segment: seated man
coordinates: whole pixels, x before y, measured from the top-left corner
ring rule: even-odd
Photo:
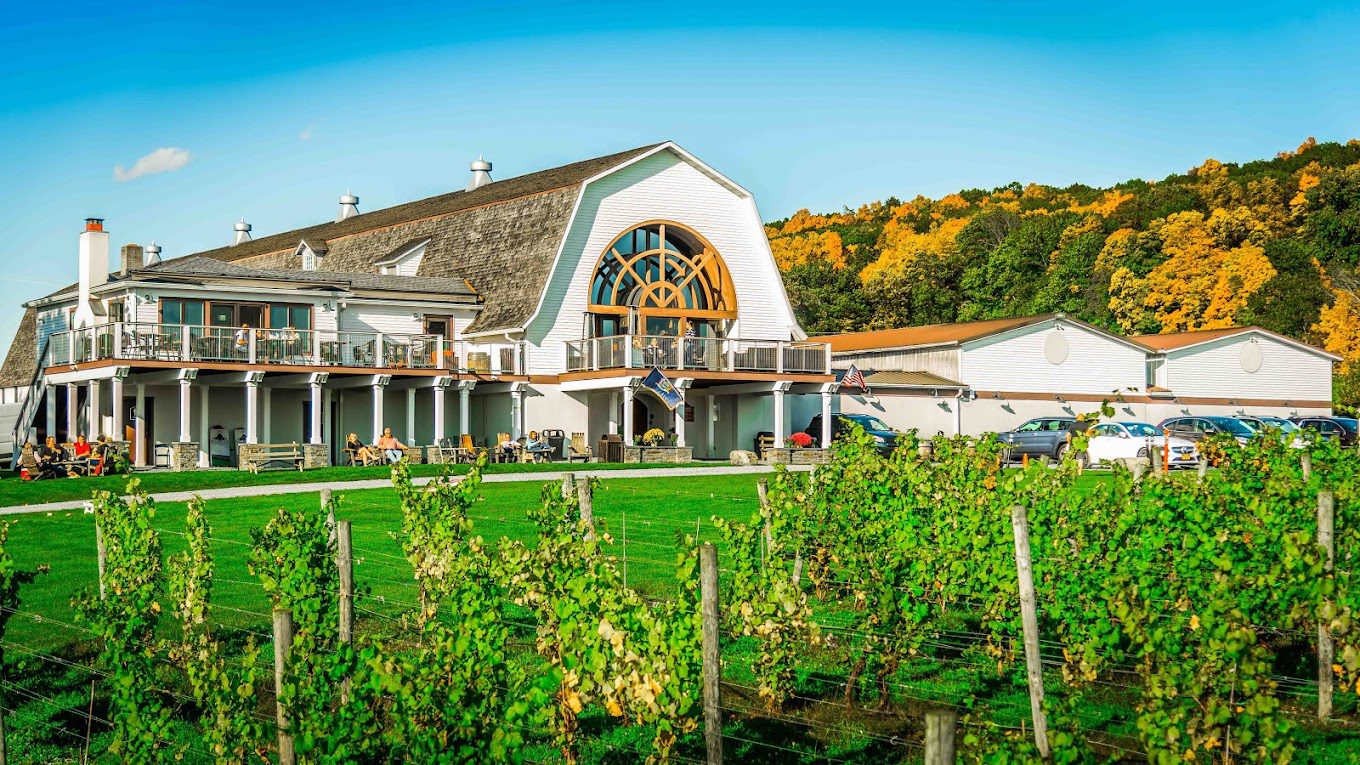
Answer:
[[[388,463],[395,464],[403,459],[406,447],[393,435],[391,427],[385,427],[381,436],[378,440],[377,447],[383,454]]]
[[[21,451],[18,464],[23,480],[35,480],[40,477],[39,464],[37,456],[37,451],[33,443],[30,441],[24,444]]]
[[[57,478],[69,476],[67,465],[63,464],[67,461],[67,455],[65,449],[58,444],[54,436],[48,436],[38,453],[40,478]]]
[[[85,436],[82,434],[77,436],[73,448],[72,464],[69,471],[74,475],[81,476],[89,475],[91,468],[92,448]]]
[[[530,431],[525,443],[525,451],[536,461],[546,458],[551,450],[551,447],[545,440],[540,440],[538,431]]]

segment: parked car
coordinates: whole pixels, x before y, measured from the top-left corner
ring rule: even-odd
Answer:
[[[877,417],[865,414],[848,414],[842,413],[832,415],[832,440],[849,431],[856,425],[864,429],[874,440],[879,452],[889,453],[895,449],[901,433],[893,429]],[[822,414],[816,414],[811,420],[804,431],[820,444],[822,432]]]
[[[1244,444],[1253,437],[1254,431],[1246,424],[1236,418],[1225,416],[1185,416],[1170,418],[1162,421],[1158,427],[1174,436],[1197,443],[1212,435],[1227,433],[1240,443]]]
[[[1323,439],[1339,439],[1342,445],[1353,446],[1357,444],[1357,430],[1360,430],[1360,423],[1354,418],[1327,416],[1292,417],[1292,421],[1302,429],[1316,431]]]
[[[1198,452],[1194,442],[1177,436],[1167,437],[1162,430],[1151,424],[1143,422],[1110,422],[1096,425],[1088,431],[1087,459],[1090,464],[1113,464],[1117,459],[1138,458],[1151,458],[1153,447],[1170,448],[1169,463],[1172,467],[1192,467],[1198,464]]]
[[[1017,460],[1026,455],[1032,457],[1045,456],[1060,460],[1071,445],[1071,435],[1084,428],[1086,424],[1073,417],[1043,417],[1029,420],[1014,430],[998,434],[998,440],[1006,445],[1006,455],[1009,460]]]
[[[1289,420],[1277,417],[1261,415],[1246,415],[1235,418],[1250,426],[1254,431],[1259,432],[1273,429],[1279,432],[1283,441],[1290,444],[1294,448],[1303,448],[1305,444],[1299,433],[1299,427]]]

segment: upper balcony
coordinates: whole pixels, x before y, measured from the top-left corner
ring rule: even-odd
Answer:
[[[804,374],[831,374],[830,345],[825,343],[801,341],[747,340],[728,338],[683,337],[644,335],[615,335],[566,343],[566,371],[573,372],[613,369],[648,369],[654,366],[668,371],[754,372]]]
[[[43,367],[69,366],[98,360],[149,361],[184,363],[234,363],[244,365],[268,365],[378,369],[447,370],[451,372],[487,375],[524,375],[527,368],[527,348],[523,342],[482,343],[447,339],[440,335],[403,335],[372,332],[348,332],[206,326],[123,322],[59,332],[50,335]]]

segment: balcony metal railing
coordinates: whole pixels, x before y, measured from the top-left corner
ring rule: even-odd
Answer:
[[[730,372],[739,371],[830,374],[830,353],[828,344],[811,342],[638,335],[616,335],[566,343],[566,368],[567,372],[627,368],[646,369],[654,366],[671,371],[700,370]]]
[[[411,335],[370,332],[338,332],[293,329],[247,329],[224,327],[123,322],[53,333],[48,341],[44,367],[65,366],[100,360],[239,363],[254,365],[331,366],[367,368],[391,368],[434,369],[483,374],[524,374],[527,367],[527,349],[523,342],[482,343],[450,340],[438,335]]]

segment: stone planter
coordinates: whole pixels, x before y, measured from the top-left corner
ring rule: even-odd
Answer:
[[[813,465],[826,464],[831,461],[831,450],[816,448],[770,448],[765,450],[763,462],[770,465],[781,464],[790,465]]]
[[[198,460],[199,446],[197,442],[175,442],[170,444],[170,470],[177,472],[194,470],[198,469]]]
[[[328,445],[308,443],[301,445],[304,461],[304,468],[307,469],[326,467],[330,467],[330,451]]]
[[[692,447],[668,446],[632,446],[624,445],[623,450],[623,463],[683,463],[693,461],[693,451]]]

